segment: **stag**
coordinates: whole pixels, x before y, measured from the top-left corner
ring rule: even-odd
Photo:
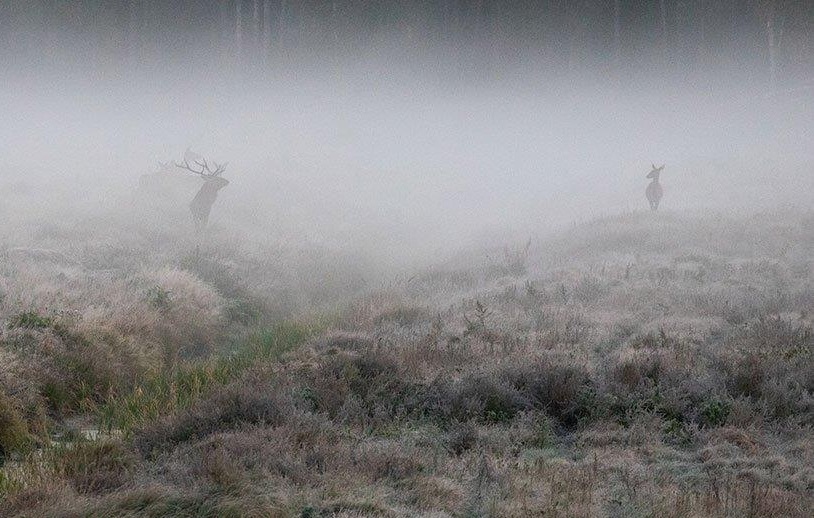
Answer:
[[[646,189],[646,196],[652,211],[658,210],[660,201],[663,196],[663,190],[659,180],[660,175],[664,167],[664,165],[657,167],[653,163],[651,172],[645,177],[652,180]]]
[[[229,184],[228,180],[220,177],[225,170],[227,163],[220,164],[213,162],[212,166],[203,158],[198,155],[193,156],[189,149],[185,155],[183,163],[175,163],[176,167],[183,169],[201,177],[205,182],[195,196],[189,206],[197,230],[202,230],[206,227],[211,209],[216,199],[218,191]]]

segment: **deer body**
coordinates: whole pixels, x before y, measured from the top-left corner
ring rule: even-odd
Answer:
[[[206,227],[211,209],[217,197],[218,191],[229,184],[228,180],[218,177],[206,177],[203,185],[193,199],[189,206],[196,227],[199,231]]]
[[[652,211],[658,210],[659,204],[663,196],[663,190],[661,185],[659,182],[660,173],[663,171],[664,165],[658,168],[654,164],[651,171],[646,177],[652,180],[646,189],[646,196]]]
[[[192,215],[196,230],[201,231],[206,227],[211,209],[217,197],[218,191],[229,184],[228,180],[219,177],[225,169],[227,164],[214,163],[214,170],[203,158],[187,149],[183,164],[175,163],[177,167],[184,169],[201,177],[205,181],[195,196],[189,206]],[[194,164],[189,164],[191,159]]]

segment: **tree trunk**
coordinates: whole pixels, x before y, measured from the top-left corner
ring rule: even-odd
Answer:
[[[255,54],[260,46],[260,33],[259,29],[260,25],[260,4],[259,0],[253,0],[252,23],[251,37],[252,53]]]
[[[238,60],[241,58],[243,45],[243,31],[242,8],[242,0],[235,0],[235,54]]]
[[[768,14],[766,25],[767,41],[768,46],[769,62],[770,84],[770,90],[772,94],[776,92],[777,84],[777,73],[776,50],[775,25],[775,13],[773,7]]]
[[[731,61],[735,62],[737,58],[738,48],[737,12],[736,7],[738,0],[729,0],[729,52]]]
[[[267,57],[271,46],[271,11],[270,0],[263,0],[262,33],[262,48],[264,57]]]
[[[580,43],[579,39],[581,35],[578,24],[580,13],[578,4],[572,3],[566,8],[568,41],[567,50],[566,69],[569,76],[573,73],[576,68],[579,53],[578,50]]]
[[[666,0],[660,0],[660,17],[662,38],[666,47],[667,33],[667,17]]]
[[[698,22],[698,29],[699,33],[697,39],[696,64],[697,67],[704,67],[706,62],[707,19],[706,21],[707,11],[706,0],[699,0],[695,15]]]
[[[285,37],[286,10],[286,0],[280,0],[280,4],[278,22],[278,46],[282,52],[283,48]]]
[[[231,10],[229,4],[223,1],[219,6],[219,23],[218,28],[219,32],[218,49],[223,59],[228,59],[231,39],[231,31],[232,31],[230,14]]]
[[[618,73],[621,67],[621,5],[620,0],[614,0],[614,55],[615,67]]]
[[[331,6],[332,11],[331,18],[331,27],[334,46],[338,43],[339,38],[338,29],[338,9],[337,0],[333,0]]]
[[[139,25],[138,6],[136,0],[131,0],[128,4],[128,18],[127,51],[128,57],[131,61],[135,61],[137,58],[139,43],[139,39],[138,30],[140,29]]]

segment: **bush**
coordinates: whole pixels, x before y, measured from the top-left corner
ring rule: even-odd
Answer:
[[[590,393],[592,384],[588,373],[584,366],[556,363],[545,361],[539,361],[535,364],[527,365],[513,366],[505,370],[505,375],[525,400],[530,401],[533,407],[544,411],[559,422],[559,424],[568,428],[574,428],[578,423],[579,419],[591,413],[591,408],[586,407],[587,400],[586,395]]]
[[[710,389],[719,390],[720,381],[716,375],[706,370],[699,369],[697,365],[681,356],[675,355],[673,350],[655,349],[648,348],[633,351],[611,363],[605,370],[601,389],[602,397],[606,399],[611,413],[622,423],[628,423],[638,412],[654,413],[669,421],[674,421],[679,424],[688,423],[699,423],[701,405],[708,399]]]
[[[293,410],[293,405],[280,394],[280,389],[269,383],[239,381],[210,397],[199,402],[190,408],[178,414],[161,419],[138,432],[136,439],[136,445],[145,456],[156,450],[167,449],[188,441],[199,439],[218,432],[228,431],[244,424],[262,424],[274,426],[282,424]]]
[[[224,331],[222,319],[224,308],[224,300],[213,288],[188,271],[168,268],[148,272],[147,281],[152,284],[150,302],[154,309],[160,311],[161,317],[152,323],[148,332],[165,346],[171,359],[178,355],[187,357],[201,355],[212,351],[223,336]]]
[[[629,391],[641,390],[645,385],[656,385],[659,383],[661,376],[668,368],[664,361],[663,357],[659,354],[648,353],[648,354],[637,355],[627,358],[622,359],[613,366],[610,376],[612,381],[621,385],[625,389]]]
[[[0,466],[11,455],[25,451],[33,444],[33,439],[29,432],[26,424],[19,410],[11,399],[0,393]]]
[[[776,420],[800,416],[803,422],[812,422],[811,411],[814,402],[811,391],[814,386],[814,369],[811,362],[812,334],[810,326],[790,322],[777,317],[762,317],[729,336],[726,348],[714,356],[713,363],[724,383],[728,393],[733,399],[746,398],[761,413],[767,418]]]
[[[20,313],[11,317],[7,324],[8,329],[43,329],[52,327],[55,324],[53,318],[42,315],[32,310]]]
[[[595,303],[601,299],[608,291],[607,287],[597,278],[593,276],[585,275],[577,282],[572,291],[574,297],[580,302],[587,305]]]
[[[420,389],[420,412],[429,417],[446,421],[466,422],[473,419],[490,423],[508,422],[523,412],[534,411],[544,411],[556,420],[559,425],[568,428],[574,428],[581,419],[593,413],[591,399],[592,385],[587,372],[583,367],[541,361],[530,365],[511,363],[489,371],[469,373],[456,382],[440,379]]]
[[[394,417],[406,415],[416,408],[418,391],[416,386],[406,381],[404,372],[390,355],[369,351],[360,355],[350,354],[340,354],[325,359],[318,369],[311,373],[308,385],[309,400],[318,412],[325,412],[332,418],[336,418],[342,410],[345,419],[368,421],[372,419],[387,423]],[[345,404],[354,399],[359,405],[352,414],[347,411],[351,408]]]
[[[555,432],[552,428],[550,417],[540,412],[530,412],[519,416],[515,420],[512,424],[510,432],[510,437],[513,443],[521,445],[528,448],[546,448],[552,446],[555,441]]]
[[[510,421],[517,413],[531,408],[531,402],[523,397],[499,372],[489,374],[471,374],[465,377],[453,387],[443,410],[451,417],[460,421],[474,419],[494,423]]]
[[[756,353],[750,353],[739,359],[735,359],[725,367],[728,375],[726,379],[726,382],[732,396],[737,397],[744,396],[756,399],[762,397],[764,382],[768,376],[768,364],[769,362]]]
[[[52,354],[50,367],[43,376],[40,392],[45,398],[52,413],[60,416],[93,407],[104,402],[112,396],[130,387],[138,375],[149,369],[149,359],[141,349],[142,344],[135,344],[114,335],[86,337],[63,328],[59,333],[63,347],[61,351]]]
[[[729,415],[731,409],[731,405],[729,402],[718,399],[710,399],[703,404],[700,411],[701,426],[715,427],[724,425]]]
[[[416,455],[410,455],[409,452],[394,451],[390,448],[382,450],[376,449],[364,453],[360,459],[362,464],[375,480],[388,479],[393,482],[398,482],[415,477],[423,471],[424,467]]]
[[[452,425],[446,434],[446,447],[449,452],[455,455],[460,455],[474,447],[478,439],[477,429],[472,424],[468,423],[456,423]]]
[[[154,286],[146,291],[146,298],[148,303],[152,308],[163,311],[169,309],[171,302],[171,293],[167,290],[160,286]]]
[[[118,489],[130,480],[135,458],[132,453],[119,442],[109,441],[99,441],[87,442],[79,441],[62,450],[55,459],[56,467],[79,493],[99,493]]]
[[[530,238],[524,245],[511,247],[506,245],[503,250],[503,261],[502,268],[507,274],[517,276],[522,276],[526,274],[528,269],[528,261],[531,244]]]

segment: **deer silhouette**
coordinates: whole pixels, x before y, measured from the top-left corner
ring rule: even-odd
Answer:
[[[651,180],[646,189],[646,196],[652,211],[658,210],[659,204],[663,196],[663,190],[661,185],[659,182],[659,178],[661,173],[665,166],[657,167],[652,163],[652,169],[646,177]]]
[[[212,168],[201,156],[192,154],[188,149],[182,164],[175,163],[176,167],[182,168],[195,174],[204,179],[204,183],[195,196],[189,206],[196,229],[200,231],[206,227],[211,209],[217,197],[218,191],[229,184],[228,180],[220,177],[226,167],[226,163],[222,164],[214,163]],[[191,157],[193,164],[189,163]]]

